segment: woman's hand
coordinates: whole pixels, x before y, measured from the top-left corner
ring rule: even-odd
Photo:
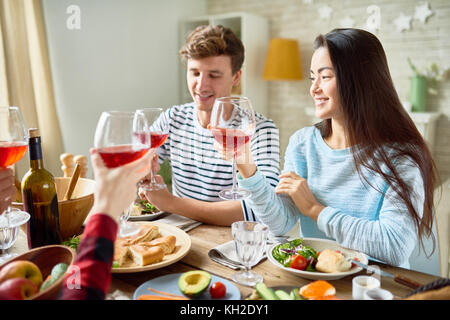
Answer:
[[[155,151],[152,149],[139,159],[119,167],[113,168],[106,168],[101,157],[96,149],[90,149],[91,159],[94,175],[96,182],[96,189],[94,195],[94,205],[91,211],[95,213],[102,213],[110,215],[113,219],[117,220],[122,212],[136,199],[137,189],[137,183],[146,176],[150,172],[152,159]]]
[[[0,168],[0,215],[6,210],[12,201],[16,190],[14,183],[14,171],[10,168]]]
[[[252,157],[250,146],[249,142],[243,146],[236,151],[236,158],[237,168],[243,178],[248,178],[252,176],[256,173],[257,168]],[[234,150],[224,149],[222,145],[216,141],[214,141],[214,146],[225,161],[233,161],[234,154]]]
[[[275,190],[275,194],[284,194],[289,195],[301,213],[317,221],[318,217],[320,213],[325,207],[318,202],[311,191],[306,180],[300,176],[293,172],[289,172],[279,175],[280,181]]]

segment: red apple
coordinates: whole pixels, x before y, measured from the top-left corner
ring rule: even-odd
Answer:
[[[5,281],[0,284],[0,300],[23,300],[29,298],[38,293],[39,289],[33,282],[27,279],[23,278],[13,278]]]
[[[16,278],[23,278],[27,279],[31,281],[39,288],[43,281],[43,277],[41,272],[38,266],[31,261],[23,260],[16,260],[18,261],[13,261],[9,263],[0,270],[0,283],[9,279]]]

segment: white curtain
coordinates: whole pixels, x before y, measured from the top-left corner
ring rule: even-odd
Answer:
[[[58,117],[56,111],[48,54],[46,34],[41,0],[0,0],[0,105],[14,105],[19,107],[29,128],[34,127],[39,128],[42,139],[42,145],[44,157],[45,167],[56,176],[60,169],[59,155],[64,152]],[[29,165],[28,157],[26,155],[17,165],[16,169],[19,180],[28,169]]]

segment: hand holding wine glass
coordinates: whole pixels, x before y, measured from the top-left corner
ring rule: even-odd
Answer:
[[[138,159],[145,155],[150,149],[150,139],[145,130],[147,126],[145,117],[141,114],[130,112],[111,111],[107,112],[103,112],[100,118],[95,132],[94,145],[107,168],[115,168],[125,165]],[[129,208],[121,217],[119,236],[123,237],[135,234],[139,231],[139,226],[127,223],[130,212]]]
[[[96,183],[96,187],[94,195],[94,204],[92,212],[99,213],[104,213],[110,216],[115,220],[120,217],[121,213],[135,200],[137,189],[137,183],[151,170],[151,159],[154,154],[152,150],[143,155],[140,159],[134,161],[115,168],[108,168],[104,163],[97,149],[92,148],[90,151],[92,167]]]
[[[144,134],[150,135],[151,149],[155,150],[164,144],[164,143],[168,137],[169,129],[168,119],[166,118],[166,114],[162,108],[145,108],[135,111],[138,113],[144,115],[147,121],[147,127]],[[150,182],[142,182],[140,186],[143,190],[152,191],[159,190],[163,189],[167,187],[164,183],[159,183],[155,180],[154,173],[154,169],[150,173]]]
[[[248,190],[239,189],[236,182],[236,175],[237,155],[242,148],[247,147],[255,131],[255,118],[253,109],[250,101],[247,97],[232,96],[230,97],[224,97],[216,99],[212,111],[208,127],[211,131],[214,138],[222,147],[219,151],[226,156],[228,154],[233,154],[233,184],[231,189],[222,190],[219,194],[219,197],[226,200],[238,200],[248,198],[251,194]]]

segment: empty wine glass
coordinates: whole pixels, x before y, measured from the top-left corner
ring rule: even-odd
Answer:
[[[164,144],[168,136],[169,131],[169,127],[168,122],[166,118],[166,114],[162,108],[146,108],[142,109],[139,109],[135,112],[143,114],[146,118],[148,126],[146,132],[150,135],[151,149],[156,149]],[[143,182],[140,184],[140,188],[150,191],[159,190],[163,189],[167,187],[164,183],[159,183],[156,181],[152,170],[150,173],[150,182]]]
[[[141,114],[133,112],[109,111],[102,113],[95,132],[94,145],[97,149],[105,164],[109,168],[113,168],[121,166],[138,159],[145,155],[150,149],[150,140],[145,131],[147,126],[145,117]],[[139,230],[139,226],[127,222],[133,202],[128,209],[121,215],[120,220],[119,237],[124,237],[136,234]]]
[[[250,101],[247,97],[234,96],[226,97],[217,98],[214,103],[210,119],[210,123],[208,127],[211,131],[214,138],[223,148],[227,153],[233,153],[233,162],[232,173],[233,179],[232,188],[223,190],[219,192],[219,197],[225,200],[238,200],[247,198],[251,195],[250,191],[238,188],[236,180],[236,166],[238,150],[250,141],[255,131],[255,120],[254,111]]]
[[[0,107],[0,168],[5,168],[13,165],[21,159],[26,152],[28,145],[28,131],[19,108],[15,106],[8,106],[6,107]],[[22,217],[28,215],[29,219],[29,214],[20,210],[13,210],[9,207],[1,214],[2,220],[2,225],[0,228],[2,240],[0,243],[1,249],[7,249],[13,244],[15,240],[11,243],[6,239],[11,239],[10,232],[13,228],[9,222],[12,221],[18,221]],[[8,242],[11,245],[7,246]]]
[[[263,258],[265,251],[268,232],[268,227],[260,223],[244,221],[239,221],[232,223],[231,228],[237,255],[241,263],[245,268],[245,270],[235,274],[231,277],[234,281],[240,284],[253,287],[257,283],[263,281],[263,277],[260,275],[251,271],[251,267],[255,265]]]
[[[18,254],[10,253],[7,251],[13,246],[17,239],[18,235],[20,231],[20,226],[28,222],[30,215],[26,212],[20,210],[16,208],[9,209],[9,214],[0,215],[0,250],[3,252],[0,256],[0,264],[13,257]]]

